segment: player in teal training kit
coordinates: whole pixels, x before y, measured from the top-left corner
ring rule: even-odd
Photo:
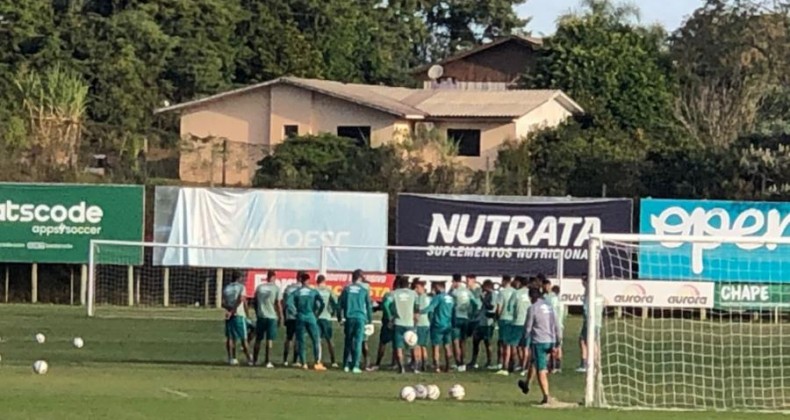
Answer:
[[[441,372],[440,365],[440,348],[444,348],[445,358],[445,371],[450,371],[450,361],[452,358],[452,339],[453,319],[455,308],[455,302],[453,297],[445,292],[445,286],[444,282],[433,283],[434,289],[434,295],[428,307],[425,311],[429,314],[430,320],[430,335],[433,348],[433,363],[437,373]]]
[[[509,303],[510,309],[513,313],[512,330],[513,335],[512,339],[517,342],[515,346],[521,363],[518,365],[522,371],[527,367],[528,351],[524,338],[523,333],[524,326],[526,322],[528,309],[531,305],[531,301],[529,297],[529,290],[527,278],[519,277],[516,291],[512,295]]]
[[[343,360],[345,373],[351,371],[356,374],[361,373],[360,363],[365,336],[364,331],[365,325],[372,322],[372,302],[370,297],[369,288],[362,284],[363,276],[361,270],[356,270],[352,275],[352,283],[344,288],[339,300],[338,321],[344,323],[344,351]]]
[[[453,289],[451,293],[455,301],[455,308],[453,332],[454,348],[457,368],[460,373],[466,371],[465,361],[465,344],[470,335],[469,326],[471,317],[480,306],[479,302],[472,291],[462,282],[461,275],[455,274],[453,277]]]
[[[419,315],[416,322],[416,331],[418,338],[417,345],[413,350],[413,355],[412,357],[415,362],[414,371],[425,371],[425,366],[427,362],[428,354],[427,346],[428,347],[430,332],[430,319],[426,309],[430,306],[431,299],[428,295],[425,289],[425,282],[416,277],[412,283],[412,286],[417,294],[417,304],[419,311]],[[418,359],[421,363],[417,363]]]
[[[282,307],[280,299],[280,291],[279,287],[275,282],[276,272],[268,270],[266,282],[261,284],[256,288],[254,297],[255,301],[256,320],[255,331],[255,341],[253,353],[253,358],[254,364],[258,365],[261,342],[265,340],[266,348],[264,365],[268,368],[274,367],[270,360],[270,353],[273,341],[276,340],[278,327],[282,318]]]
[[[321,345],[320,334],[317,322],[317,314],[320,314],[324,307],[323,301],[317,291],[308,285],[309,275],[301,271],[297,275],[301,284],[300,288],[289,296],[288,308],[296,313],[296,344],[299,362],[307,370],[306,352],[304,336],[306,331],[313,345],[313,350],[315,361],[314,369],[318,371],[322,371],[326,369],[321,362]]]
[[[324,304],[324,308],[319,315],[318,322],[321,337],[326,343],[330,357],[331,367],[338,368],[336,361],[333,340],[333,335],[332,316],[336,313],[338,304],[337,297],[332,289],[325,285],[325,275],[318,275],[316,280],[317,286],[317,290]]]
[[[408,331],[413,331],[415,326],[415,315],[420,313],[417,302],[417,294],[412,290],[408,288],[408,277],[401,277],[399,282],[396,285],[397,289],[391,293],[390,306],[390,313],[392,316],[394,326],[393,347],[400,372],[405,374],[406,370],[404,360],[404,350],[406,347],[404,336]],[[419,365],[420,359],[414,361]]]
[[[528,311],[528,316],[525,325],[524,335],[527,344],[531,349],[532,364],[529,369],[526,380],[518,381],[518,385],[524,394],[528,393],[531,380],[537,372],[539,385],[543,394],[542,405],[550,402],[548,375],[548,362],[551,355],[556,355],[556,350],[561,344],[560,330],[553,309],[542,297],[543,293],[540,288],[529,288],[529,297],[532,303]]]
[[[284,321],[286,337],[284,341],[283,356],[283,365],[288,367],[288,358],[289,352],[293,347],[293,341],[296,329],[296,313],[289,308],[287,304],[292,295],[300,286],[298,277],[295,283],[289,284],[284,290],[282,294],[282,306],[284,309]],[[293,349],[293,356],[292,363],[296,363],[297,353],[295,349]]]
[[[542,283],[543,299],[551,307],[554,312],[557,324],[558,324],[561,338],[563,331],[564,315],[563,317],[564,308],[560,301],[559,292],[559,288],[556,286],[552,286],[551,281],[541,274],[540,275]],[[557,348],[556,357],[553,356],[549,361],[549,369],[550,373],[561,372],[562,348]]]
[[[468,367],[475,369],[479,368],[477,363],[481,342],[485,346],[486,356],[486,368],[492,367],[492,355],[491,342],[494,332],[494,322],[496,314],[496,309],[495,296],[493,288],[493,282],[490,280],[485,280],[481,288],[482,292],[480,296],[481,308],[477,311],[475,329],[473,335],[473,348],[472,359]]]
[[[226,349],[229,365],[238,365],[238,361],[236,357],[236,341],[240,342],[246,357],[248,365],[253,363],[247,343],[246,314],[246,309],[245,286],[241,283],[243,280],[240,273],[234,271],[232,280],[233,281],[224,287],[222,293],[222,305],[225,310],[225,325]]]
[[[513,287],[514,282],[510,276],[503,276],[502,281],[502,286],[497,297],[497,312],[499,332],[498,340],[500,355],[500,363],[498,366],[497,374],[507,376],[511,369],[511,357],[514,346],[518,344],[518,339],[512,337],[518,335],[513,332],[513,315],[509,303],[512,296],[515,291]]]

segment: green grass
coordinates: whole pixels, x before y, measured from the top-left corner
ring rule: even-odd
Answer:
[[[283,368],[271,369],[223,366],[224,357],[221,314],[213,311],[187,309],[145,312],[100,309],[99,313],[110,317],[87,319],[82,308],[54,306],[0,305],[0,419],[74,419],[97,418],[130,419],[213,419],[239,417],[290,419],[320,418],[355,419],[443,418],[452,419],[523,419],[530,416],[560,420],[633,419],[699,419],[714,418],[747,419],[755,415],[696,412],[634,412],[581,409],[550,410],[533,407],[538,395],[522,396],[514,386],[515,377],[505,378],[488,373],[400,375],[384,372],[350,375],[336,370],[322,373]],[[574,338],[580,321],[572,318],[567,328],[569,336],[566,347],[566,372],[551,377],[553,394],[562,401],[580,401],[583,394],[583,377],[570,370],[579,360]],[[440,401],[418,401],[410,404],[399,401],[397,395],[402,386],[419,382],[439,384],[444,395]],[[446,391],[454,382],[466,386],[467,398],[459,402],[446,399]],[[33,375],[31,365],[37,359],[46,359],[51,366],[48,375]],[[71,341],[74,336],[84,337],[85,347],[79,350],[72,347]],[[37,331],[46,334],[47,342],[41,346],[32,337]],[[281,343],[275,343],[275,362],[281,361]],[[759,418],[779,417],[766,414]]]

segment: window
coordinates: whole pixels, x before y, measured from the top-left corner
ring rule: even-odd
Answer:
[[[337,136],[355,140],[358,145],[362,146],[366,146],[370,145],[370,136],[371,130],[370,126],[337,126]]]
[[[453,141],[458,145],[458,152],[459,156],[480,156],[480,138],[481,134],[480,130],[468,129],[447,129],[447,139]]]
[[[299,129],[298,125],[284,125],[284,137],[287,138],[295,137],[299,135]]]

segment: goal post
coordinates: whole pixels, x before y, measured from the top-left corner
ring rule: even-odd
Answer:
[[[585,309],[586,334],[588,367],[585,379],[585,406],[642,409],[740,411],[790,411],[790,329],[787,324],[790,311],[790,238],[781,237],[782,232],[768,232],[760,236],[745,237],[673,235],[617,234],[594,235],[588,243],[589,267]]]
[[[126,314],[156,310],[187,314],[186,308],[220,308],[222,286],[231,281],[234,273],[244,276],[261,274],[255,271],[272,267],[300,270],[318,270],[321,265],[321,247],[237,248],[202,245],[182,245],[148,242],[94,240],[90,243],[89,254],[86,308],[88,316],[94,316],[103,309],[109,309]]]

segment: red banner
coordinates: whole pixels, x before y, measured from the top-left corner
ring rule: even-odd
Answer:
[[[392,286],[395,275],[379,273],[366,273],[365,276],[370,285],[371,295],[372,300],[376,302],[380,302],[383,296],[392,289]],[[351,273],[330,273],[326,274],[326,285],[332,288],[335,293],[339,296],[345,286],[351,283]],[[246,293],[248,297],[253,296],[255,288],[260,284],[266,280],[267,270],[248,270],[246,278]],[[284,270],[275,270],[276,274],[276,278],[275,282],[280,288],[282,292],[288,285],[296,282],[296,271]],[[315,280],[318,273],[315,271],[306,271],[310,276],[310,284],[315,285]]]

